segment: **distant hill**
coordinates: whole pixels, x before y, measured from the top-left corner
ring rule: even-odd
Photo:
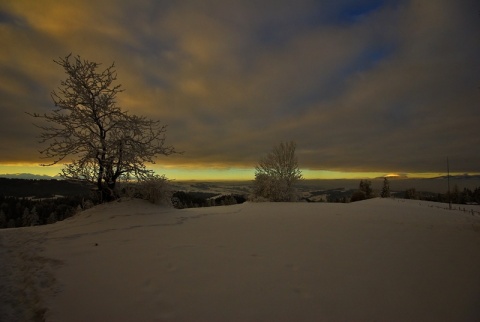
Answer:
[[[55,195],[70,196],[87,195],[91,191],[87,185],[80,183],[76,183],[64,180],[51,179],[47,180],[43,179],[39,180],[33,179],[24,179],[0,178],[0,195],[18,197],[36,197],[40,198],[45,197],[50,197]]]
[[[457,175],[443,176],[436,177],[431,179],[449,179],[447,178],[454,179],[467,179],[465,180],[471,179],[475,179],[480,180],[480,175],[474,175],[465,174],[461,175]]]
[[[0,178],[5,178],[24,179],[43,179],[47,180],[51,179],[55,179],[57,177],[54,177],[46,175],[42,175],[27,173],[18,173],[14,174],[0,174]]]

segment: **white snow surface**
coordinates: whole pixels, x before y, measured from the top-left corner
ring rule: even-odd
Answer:
[[[109,321],[480,321],[480,216],[467,211],[445,210],[445,205],[411,200],[373,199],[349,204],[313,203],[247,203],[231,206],[179,210],[153,205],[140,200],[125,200],[92,208],[62,222],[47,226],[0,230],[0,303],[0,321],[9,321]]]

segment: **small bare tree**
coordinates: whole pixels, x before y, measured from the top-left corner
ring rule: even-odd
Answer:
[[[295,183],[303,177],[298,166],[298,161],[295,154],[296,144],[292,142],[281,143],[274,147],[271,152],[261,159],[259,163],[256,167],[254,187],[254,192],[255,196],[265,198],[272,201],[292,201],[296,200]]]
[[[96,185],[102,201],[107,201],[115,198],[114,189],[119,178],[135,178],[141,180],[153,176],[153,171],[146,168],[146,163],[155,163],[155,157],[159,155],[169,155],[176,152],[174,147],[165,145],[166,126],[144,117],[133,115],[121,110],[116,104],[116,95],[122,91],[121,85],[113,85],[117,75],[113,64],[102,71],[98,71],[100,64],[81,59],[79,55],[73,58],[69,55],[54,62],[62,67],[68,76],[51,95],[56,108],[49,114],[29,114],[45,121],[42,125],[36,125],[43,131],[40,136],[40,143],[50,142],[42,152],[44,158],[53,159],[51,163],[43,165],[53,165],[63,161],[69,161],[60,174],[67,179],[85,180]]]

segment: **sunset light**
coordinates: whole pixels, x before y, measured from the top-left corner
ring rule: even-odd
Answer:
[[[117,82],[124,90],[117,97],[118,106],[132,114],[143,116],[167,125],[166,143],[185,153],[158,157],[152,169],[175,180],[253,180],[256,163],[273,145],[286,141],[296,141],[298,159],[305,178],[321,178],[432,177],[445,172],[445,159],[449,156],[452,173],[480,173],[479,134],[478,91],[478,59],[480,55],[478,5],[473,1],[347,1],[337,2],[293,1],[276,4],[244,1],[171,2],[167,1],[116,2],[90,1],[67,2],[3,1],[0,5],[0,42],[4,49],[0,55],[1,137],[0,174],[28,173],[55,176],[62,167],[39,167],[43,161],[38,151],[46,146],[38,143],[40,129],[32,125],[34,121],[27,113],[49,113],[54,107],[50,93],[59,87],[67,75],[54,61],[71,53],[106,66],[115,63]]]
[[[0,321],[480,321],[480,0],[62,0],[0,0]]]

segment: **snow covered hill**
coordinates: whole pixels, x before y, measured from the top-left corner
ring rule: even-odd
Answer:
[[[232,206],[176,210],[153,205],[140,200],[121,201],[92,208],[62,222],[47,226],[4,230],[0,232],[1,298],[0,321],[31,320],[72,321],[379,321],[480,321],[480,216],[467,211],[443,209],[444,205],[408,200],[374,199],[350,204],[304,203],[248,203]]]

